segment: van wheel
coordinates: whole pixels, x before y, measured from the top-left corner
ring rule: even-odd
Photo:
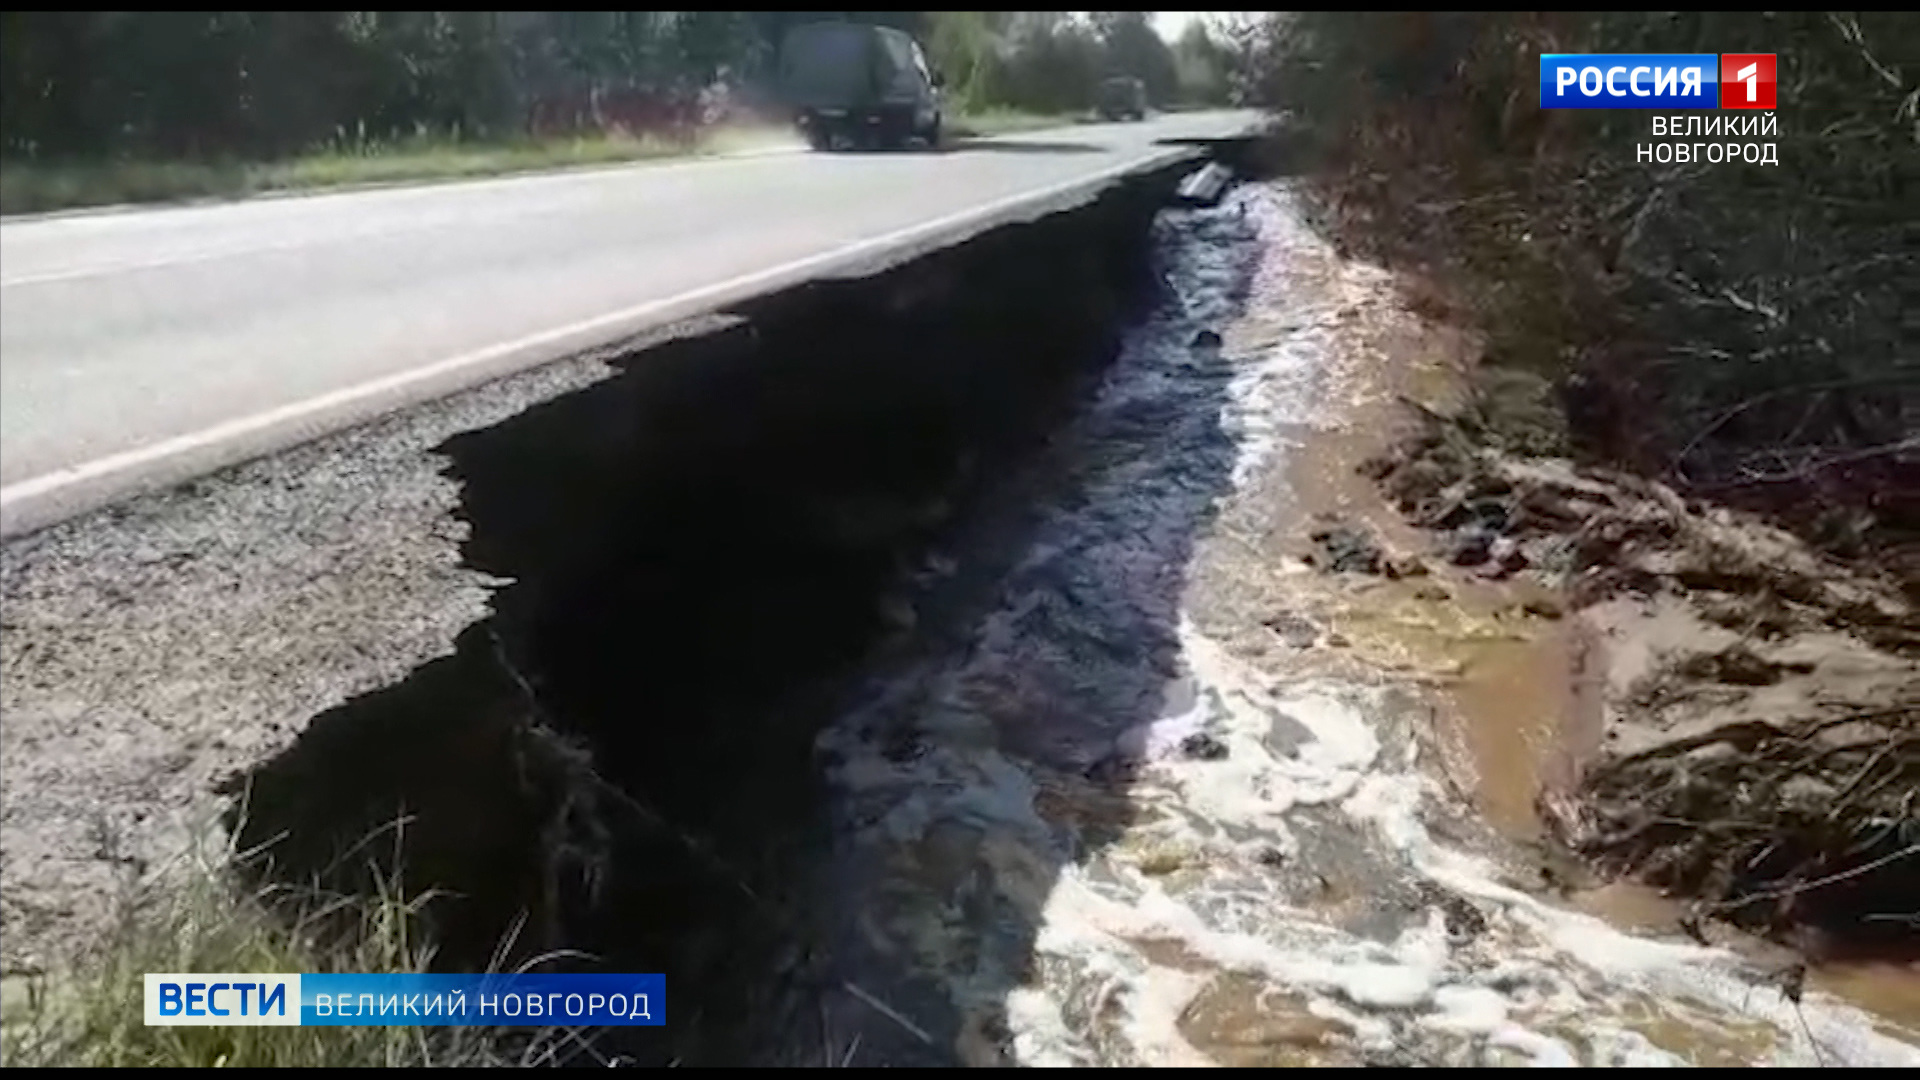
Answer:
[[[809,146],[813,151],[824,152],[832,150],[832,133],[823,127],[813,126],[806,131],[806,139]]]

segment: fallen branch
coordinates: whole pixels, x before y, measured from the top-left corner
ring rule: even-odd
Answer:
[[[1797,895],[1869,873],[1879,868],[1920,853],[1920,844],[1915,844],[1862,865],[1809,882],[1800,883],[1774,890],[1745,895],[1735,900],[1723,901],[1709,907],[1720,910]]]
[[[927,1045],[934,1045],[934,1040],[926,1031],[889,1006],[855,984],[849,981],[842,983],[845,989],[859,999],[896,1023]]]

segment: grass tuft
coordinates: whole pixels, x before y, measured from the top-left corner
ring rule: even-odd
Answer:
[[[370,898],[239,886],[232,849],[204,846],[127,890],[109,933],[62,971],[7,978],[0,988],[0,1059],[8,1066],[155,1067],[490,1066],[538,1063],[552,1057],[562,1041],[579,1043],[565,1032],[517,1030],[508,1039],[501,1030],[476,1027],[147,1027],[143,1019],[143,975],[153,972],[314,973],[426,973],[433,954],[418,932],[419,912],[431,896],[404,899],[385,884]]]

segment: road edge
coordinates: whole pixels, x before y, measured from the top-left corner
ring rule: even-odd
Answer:
[[[98,509],[126,497],[166,487],[274,453],[513,374],[619,344],[640,335],[814,279],[865,276],[962,241],[989,228],[1074,207],[1132,175],[1170,166],[1203,153],[1202,146],[1156,146],[1153,152],[1080,177],[704,287],[463,354],[137,448],[0,487],[0,539],[11,540]]]

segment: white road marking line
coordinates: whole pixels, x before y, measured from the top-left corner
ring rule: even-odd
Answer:
[[[371,240],[416,231],[403,228],[396,230],[365,231],[358,233],[335,234],[299,240],[187,253],[169,257],[135,262],[113,263],[0,280],[0,289],[57,283],[67,281],[168,268],[217,261],[222,259],[284,252],[331,244]]]
[[[1170,160],[1188,151],[1184,148],[1156,148],[1156,152],[1032,192],[1021,194],[732,279],[460,355],[290,404],[210,426],[202,430],[57,470],[0,488],[0,510],[74,485],[132,471],[150,463],[226,442],[492,362],[519,352],[639,322],[656,313],[740,293],[843,260],[901,245],[1030,203],[1039,204],[1071,191],[1118,177],[1161,159]]]

